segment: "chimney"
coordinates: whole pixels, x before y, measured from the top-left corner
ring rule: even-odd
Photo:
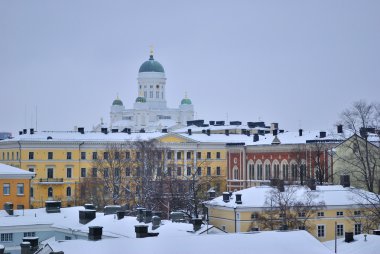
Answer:
[[[119,220],[120,220],[124,218],[125,216],[125,211],[117,211],[116,213],[118,221]]]
[[[299,136],[302,136],[303,132],[303,129],[299,129]]]
[[[210,126],[211,125],[215,125],[215,121],[209,121]]]
[[[30,134],[33,135],[34,133],[34,129],[32,128],[30,128]]]
[[[350,176],[348,175],[341,175],[340,178],[340,184],[344,187],[350,187]]]
[[[84,134],[84,128],[83,127],[79,127],[78,130],[79,133]]]
[[[155,230],[156,229],[160,226],[161,222],[161,218],[158,216],[152,216],[152,230]]]
[[[193,218],[192,221],[193,227],[193,231],[195,232],[199,230],[200,228],[201,230],[201,226],[203,223],[201,218]]]
[[[23,237],[23,242],[28,242],[30,243],[30,247],[31,253],[33,253],[38,250],[39,246],[39,237]]]
[[[165,127],[163,130],[162,128],[162,133],[168,133],[168,131]]]
[[[343,133],[343,125],[339,124],[338,126],[337,124],[337,133],[340,133],[338,134]]]
[[[345,242],[349,243],[353,241],[354,241],[354,233],[352,232],[345,232]]]
[[[242,195],[243,194],[237,193],[235,195],[236,198],[235,203],[238,204],[242,204],[242,199],[241,201]]]
[[[145,133],[145,129],[144,128],[140,129],[139,133],[140,132],[141,133]]]
[[[106,128],[101,128],[101,133],[106,134],[108,133],[108,129]]]
[[[144,213],[144,223],[150,223],[152,220],[152,211],[150,210],[145,210]]]
[[[225,131],[225,135],[228,136],[229,136],[229,130],[227,128]]]
[[[223,194],[223,201],[227,203],[228,202],[230,201],[230,197],[229,192],[223,192],[222,196]]]
[[[22,135],[23,133],[23,131],[19,131],[19,135]]]
[[[259,134],[255,133],[253,137],[253,142],[255,142],[259,141]]]
[[[209,190],[208,192],[209,198],[210,200],[215,198],[216,194],[215,190]]]
[[[46,214],[47,213],[60,213],[61,201],[45,201]]]
[[[276,136],[278,133],[278,129],[273,129],[272,132],[273,136]]]
[[[272,130],[277,129],[278,129],[278,123],[271,123],[271,128]]]
[[[14,213],[13,206],[14,206],[12,202],[6,202],[5,204],[4,202],[3,208],[8,214],[9,215],[14,215]]]
[[[118,131],[118,129],[111,129],[112,134],[113,133],[117,133]]]
[[[325,138],[326,136],[326,132],[324,131],[320,131],[320,138]]]
[[[376,229],[378,230],[373,230],[373,235],[380,235],[380,229]]]
[[[86,224],[96,218],[96,211],[94,210],[80,210],[79,213],[79,223],[82,224]]]
[[[32,254],[30,246],[30,242],[23,242],[21,243],[20,244],[21,250],[21,254]]]
[[[101,240],[102,238],[102,228],[104,227],[100,226],[90,226],[89,229],[88,240],[97,241],[97,240]]]
[[[27,129],[23,129],[23,134],[27,134]]]
[[[159,233],[148,233],[148,225],[135,225],[135,228],[136,238],[140,238],[151,237],[158,236]]]
[[[129,128],[127,128],[127,132],[130,136],[131,132],[131,129]]]
[[[187,129],[188,135],[192,135],[192,129],[188,129],[188,131]]]
[[[310,178],[312,179],[309,179],[308,184],[308,188],[309,186],[310,190],[314,190],[315,192],[316,188],[316,180],[314,178]]]
[[[137,219],[140,223],[144,221],[144,212],[146,209],[142,207],[138,207],[137,210]]]
[[[206,132],[207,135],[210,136],[210,129],[207,129]]]

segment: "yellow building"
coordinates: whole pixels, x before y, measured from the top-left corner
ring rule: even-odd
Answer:
[[[62,206],[82,205],[79,201],[79,184],[85,179],[93,177],[95,173],[93,166],[94,160],[102,155],[110,144],[125,144],[142,140],[158,140],[161,145],[170,151],[171,156],[166,158],[168,167],[180,178],[186,178],[194,169],[200,177],[214,176],[224,180],[209,186],[222,192],[226,187],[225,183],[227,162],[225,144],[225,140],[216,140],[212,137],[202,134],[195,135],[168,133],[120,133],[68,132],[32,132],[20,135],[14,138],[0,141],[0,161],[5,164],[12,165],[31,172],[35,172],[36,176],[31,183],[31,207],[44,207],[46,200],[62,200]]]
[[[279,229],[305,229],[321,241],[326,241],[334,239],[336,229],[338,238],[344,237],[345,232],[354,232],[354,234],[359,234],[365,231],[370,233],[370,229],[367,227],[364,208],[357,203],[358,197],[354,188],[337,185],[329,186],[316,186],[316,190],[311,190],[307,187],[299,186],[285,186],[283,193],[274,187],[266,186],[254,187],[239,191],[232,194],[226,193],[219,197],[207,202],[209,220],[211,224],[220,228],[228,232],[244,232]],[[282,195],[282,206],[276,205],[276,195]],[[297,202],[304,202],[302,204],[308,204],[310,208],[302,206]],[[292,207],[284,208],[287,205]]]
[[[35,174],[18,168],[3,164],[0,164],[0,209],[3,209],[5,203],[13,203],[13,209],[26,209],[30,208],[30,182]]]

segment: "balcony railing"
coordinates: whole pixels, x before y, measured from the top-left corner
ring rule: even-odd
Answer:
[[[63,178],[40,178],[39,181],[40,183],[49,182],[63,182]]]

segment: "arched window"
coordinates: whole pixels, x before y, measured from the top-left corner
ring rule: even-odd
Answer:
[[[265,177],[264,175],[265,179],[265,180],[269,180],[271,177],[271,166],[269,160],[266,160],[264,164],[265,164]]]
[[[293,180],[297,180],[298,178],[298,168],[296,163],[295,162],[291,162],[291,176]]]
[[[248,163],[248,169],[249,173],[248,171],[249,180],[251,180],[255,179],[254,168],[254,164],[252,160],[251,159]]]
[[[234,167],[233,172],[233,179],[237,180],[238,178],[238,168],[236,167]]]
[[[263,178],[263,166],[261,161],[259,159],[256,163],[256,173],[257,175],[256,179],[258,180],[262,180]]]
[[[53,189],[54,188],[50,187],[48,189],[48,197],[53,197]]]
[[[66,191],[66,195],[67,197],[71,197],[71,187],[67,187]]]
[[[277,160],[273,161],[273,177],[279,179],[280,177],[280,168],[279,164]]]

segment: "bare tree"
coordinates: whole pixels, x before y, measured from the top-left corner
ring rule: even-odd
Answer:
[[[307,223],[311,218],[315,216],[316,212],[324,208],[324,202],[316,202],[317,194],[308,190],[307,188],[302,186],[291,185],[285,187],[283,191],[279,190],[282,188],[273,188],[266,197],[266,200],[264,204],[266,208],[265,211],[258,214],[257,223],[260,228],[273,230],[278,228],[295,229],[301,228],[305,229],[309,229],[310,225]]]
[[[379,138],[380,132],[379,128],[380,118],[380,104],[368,103],[364,101],[359,101],[354,103],[350,108],[345,110],[341,115],[341,122],[347,130],[345,134],[349,134],[349,139],[338,147],[338,151],[335,155],[338,161],[343,165],[344,169],[342,173],[349,174],[353,180],[354,185],[365,188],[371,192],[375,192],[375,184],[380,185],[380,176],[379,172],[380,168],[380,157]]]

